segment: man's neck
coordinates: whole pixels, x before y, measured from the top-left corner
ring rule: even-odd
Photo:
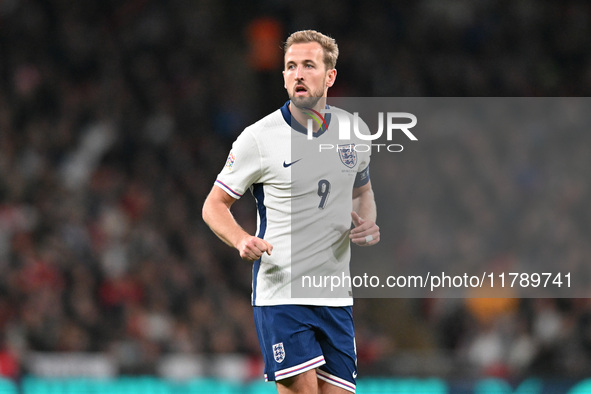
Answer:
[[[293,119],[294,119],[300,124],[305,127],[307,127],[307,124],[311,117],[305,113],[306,109],[300,109],[290,101],[289,108]],[[326,97],[322,97],[316,104],[313,108],[309,108],[315,111],[320,112],[326,107]],[[313,130],[316,133],[321,127],[316,122],[312,122]]]

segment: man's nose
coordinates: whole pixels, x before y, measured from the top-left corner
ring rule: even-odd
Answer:
[[[303,78],[302,67],[300,67],[298,66],[296,70],[295,77],[298,80],[302,80]]]

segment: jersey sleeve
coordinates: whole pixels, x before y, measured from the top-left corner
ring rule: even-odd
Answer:
[[[368,183],[370,179],[369,168],[370,161],[371,155],[371,149],[366,152],[362,152],[360,155],[360,162],[356,176],[354,184],[354,188],[360,187]],[[360,124],[362,133],[367,135],[370,134],[369,128],[365,122],[361,120]]]
[[[221,188],[232,197],[237,199],[241,198],[245,191],[260,178],[261,170],[261,156],[255,139],[253,135],[245,131],[237,139],[233,144],[222,171],[218,174],[215,185]]]
[[[369,163],[365,168],[364,170],[357,172],[354,184],[354,187],[357,188],[363,186],[369,182],[370,178],[369,167]]]

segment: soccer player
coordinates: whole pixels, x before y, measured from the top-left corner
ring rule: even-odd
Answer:
[[[284,85],[290,99],[285,105],[244,130],[233,144],[227,160],[203,206],[203,218],[217,236],[227,244],[237,249],[242,259],[253,263],[253,282],[252,301],[257,332],[265,363],[265,379],[275,381],[278,393],[340,393],[355,392],[356,372],[356,354],[352,313],[352,295],[350,290],[335,297],[292,296],[293,285],[304,275],[318,272],[340,276],[349,274],[350,242],[363,246],[375,245],[380,239],[379,228],[376,224],[376,206],[369,176],[369,153],[354,151],[354,141],[347,144],[336,144],[338,121],[327,113],[339,110],[326,106],[327,91],[335,83],[338,48],[334,39],[312,30],[294,32],[284,44]],[[249,189],[255,197],[258,210],[258,231],[256,236],[247,233],[234,218],[229,208]],[[310,140],[337,148],[319,153],[316,147],[308,152],[305,148]],[[327,115],[316,123],[308,122],[310,114],[323,114]]]

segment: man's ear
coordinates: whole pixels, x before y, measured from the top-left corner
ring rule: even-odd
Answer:
[[[336,69],[332,69],[328,71],[328,73],[326,83],[327,87],[332,87],[336,79],[337,71]]]

